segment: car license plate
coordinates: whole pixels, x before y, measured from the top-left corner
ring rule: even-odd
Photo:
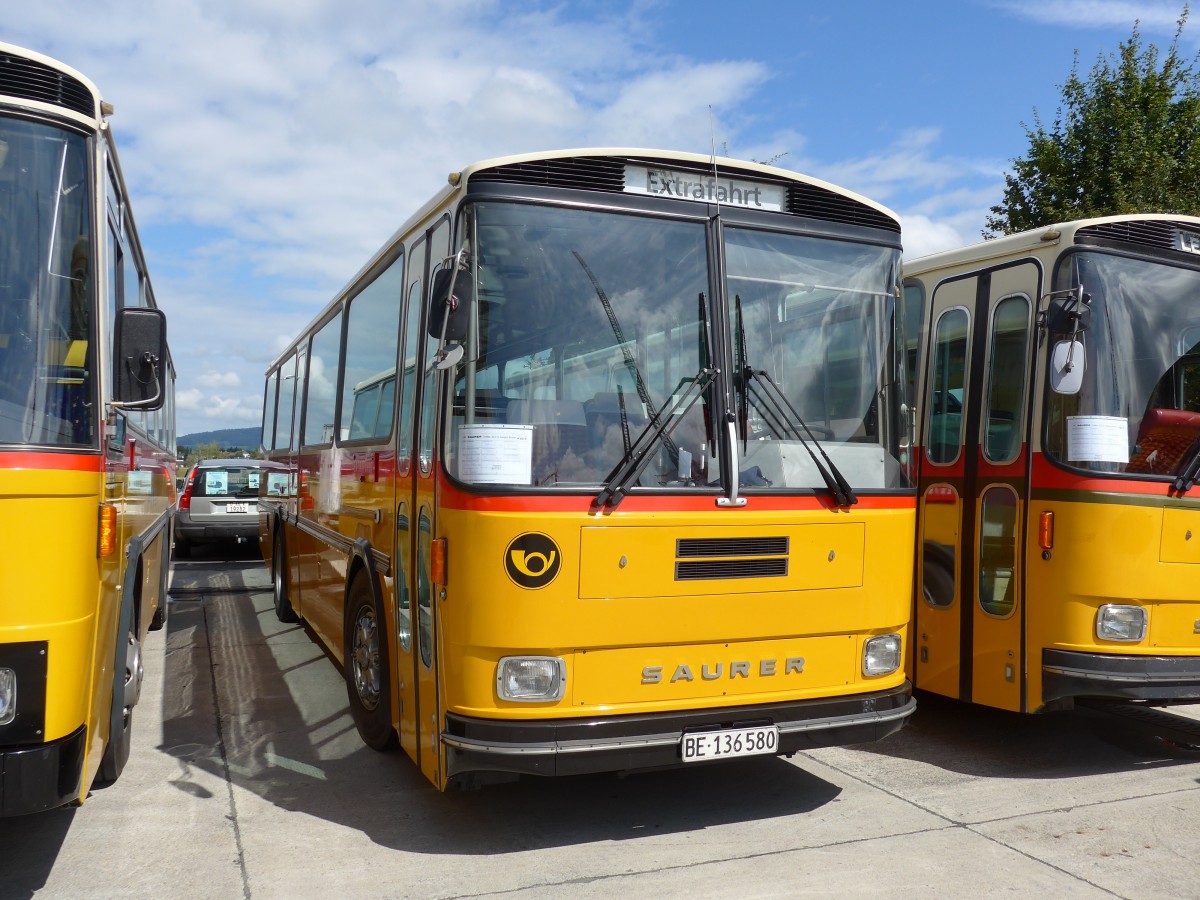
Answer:
[[[229,503],[224,506],[227,513],[246,513],[249,511],[247,503]]]
[[[776,753],[778,746],[778,727],[774,725],[683,734],[681,741],[682,762],[691,762],[754,755]]]

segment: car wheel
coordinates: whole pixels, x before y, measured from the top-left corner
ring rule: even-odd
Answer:
[[[395,747],[397,739],[392,723],[386,626],[376,604],[367,576],[360,574],[352,583],[347,600],[345,624],[345,678],[352,717],[362,740],[371,748],[382,751]]]

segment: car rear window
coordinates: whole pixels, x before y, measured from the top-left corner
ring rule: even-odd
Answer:
[[[193,497],[254,497],[258,495],[260,482],[263,473],[260,468],[229,466],[217,468],[202,468],[197,470],[193,486]]]

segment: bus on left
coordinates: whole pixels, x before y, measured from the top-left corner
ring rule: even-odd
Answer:
[[[82,74],[37,53],[0,43],[0,817],[83,803],[92,787],[115,781],[128,759],[132,711],[139,698],[145,633],[164,626],[174,492],[174,372],[166,342],[166,320],[155,304],[108,121],[113,109]]]

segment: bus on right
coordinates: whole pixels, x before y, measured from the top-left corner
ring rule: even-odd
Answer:
[[[914,260],[903,270],[907,306],[922,311],[921,338],[908,352],[917,374],[918,537],[911,673],[917,689],[1006,710],[1031,712],[1099,700],[1163,705],[1200,702],[1200,313],[1200,218],[1175,215],[1122,215],[1057,224]]]

